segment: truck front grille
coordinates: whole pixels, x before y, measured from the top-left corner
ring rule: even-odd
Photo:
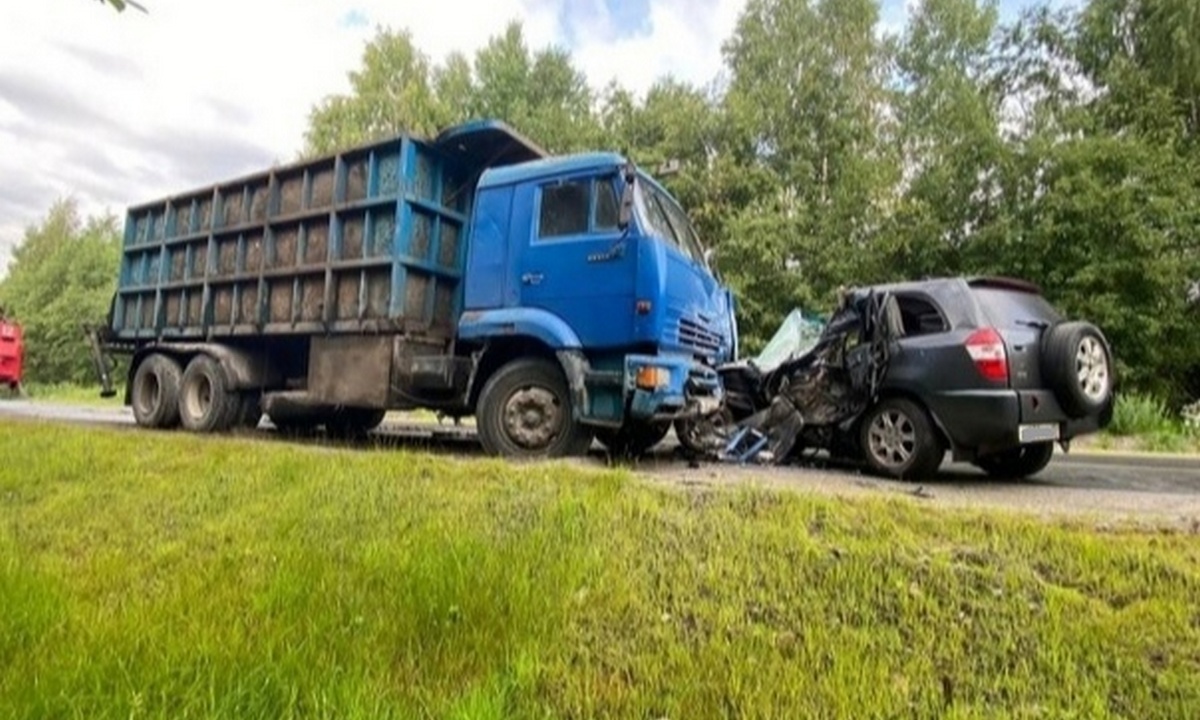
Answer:
[[[677,335],[680,345],[694,349],[706,355],[712,355],[719,351],[721,344],[721,336],[709,330],[698,322],[687,318],[680,318]]]

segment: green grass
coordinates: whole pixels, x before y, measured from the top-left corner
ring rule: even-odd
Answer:
[[[1142,394],[1117,394],[1112,421],[1100,438],[1100,448],[1122,445],[1146,452],[1188,453],[1200,453],[1200,428],[1182,415],[1173,413],[1162,399]],[[1121,438],[1124,442],[1117,442],[1114,438]]]
[[[624,472],[591,470],[563,464],[516,465],[427,455],[8,422],[0,428],[0,580],[0,717],[233,718],[339,717],[344,718],[1070,717],[1187,718],[1200,716],[1200,538],[1183,533],[1046,524],[1014,516],[938,511],[907,500],[853,501],[761,490],[678,490],[652,486]]]
[[[77,405],[88,405],[106,407],[119,407],[123,404],[124,392],[124,387],[116,387],[117,393],[113,398],[102,398],[100,394],[101,390],[99,385],[82,385],[71,383],[30,383],[23,386],[23,391],[28,398],[35,401]]]

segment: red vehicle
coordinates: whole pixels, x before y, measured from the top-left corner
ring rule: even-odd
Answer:
[[[24,349],[22,330],[19,325],[0,316],[0,386],[6,386],[15,393],[19,389],[22,376]]]

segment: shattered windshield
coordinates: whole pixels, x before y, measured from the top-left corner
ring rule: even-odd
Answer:
[[[818,343],[825,326],[825,322],[815,315],[806,315],[801,309],[794,309],[785,319],[776,333],[759,354],[752,360],[756,368],[765,373],[773,370],[792,359],[799,357],[808,352]]]

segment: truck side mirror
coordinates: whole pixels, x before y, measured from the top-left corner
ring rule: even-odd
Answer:
[[[627,163],[623,172],[625,184],[623,189],[618,219],[618,228],[625,231],[629,226],[631,222],[634,197],[634,185],[636,181],[636,171],[633,163]]]

